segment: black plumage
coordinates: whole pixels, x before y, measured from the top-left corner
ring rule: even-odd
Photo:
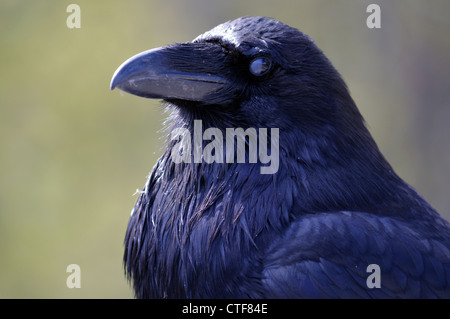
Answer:
[[[432,298],[450,298],[450,226],[418,193],[398,177],[380,152],[339,74],[322,52],[307,35],[280,22],[262,17],[243,17],[218,26],[188,43],[177,44],[144,52],[128,60],[116,72],[110,86],[139,96],[163,99],[170,110],[169,133],[181,128],[194,135],[194,120],[201,120],[203,129],[218,128],[226,136],[226,128],[279,128],[279,168],[274,174],[261,174],[262,163],[174,162],[172,151],[180,139],[168,139],[166,150],[153,169],[132,213],[126,234],[124,259],[127,274],[132,282],[136,296],[142,298]],[[373,263],[380,267],[380,288],[369,288],[367,267]]]

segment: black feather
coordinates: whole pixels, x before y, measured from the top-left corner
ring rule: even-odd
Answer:
[[[279,170],[274,174],[260,174],[261,163],[174,163],[170,154],[178,140],[169,140],[164,154],[153,169],[132,213],[126,235],[124,260],[127,274],[138,298],[450,298],[450,227],[429,204],[398,176],[384,158],[365,126],[364,121],[339,74],[320,50],[308,36],[280,22],[262,17],[244,17],[220,25],[197,38],[193,42],[169,46],[165,52],[171,61],[170,67],[184,74],[192,72],[221,77],[205,98],[162,96],[171,112],[169,130],[184,128],[194,134],[194,120],[201,120],[204,130],[212,127],[220,129],[225,137],[226,128],[279,128]],[[272,59],[272,70],[257,78],[248,71],[249,62],[258,55]],[[378,264],[381,270],[381,288],[369,288],[366,283],[369,264]]]

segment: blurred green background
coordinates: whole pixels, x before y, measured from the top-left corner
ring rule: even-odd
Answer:
[[[161,129],[164,115],[158,102],[109,91],[109,82],[114,71],[125,59],[144,50],[177,42],[189,41],[218,24],[245,15],[263,15],[272,17],[298,28],[311,36],[344,77],[379,146],[396,171],[425,197],[446,219],[450,219],[450,88],[449,84],[450,64],[450,1],[399,0],[395,1],[363,0],[252,1],[248,0],[140,1],[31,1],[1,0],[0,10],[0,298],[131,298],[132,293],[123,275],[122,263],[123,239],[130,212],[136,199],[133,193],[144,185],[147,175],[161,153],[163,145]],[[66,266],[73,263],[81,266],[81,289],[69,289],[66,285]],[[81,29],[68,29],[66,7],[73,2],[81,6]],[[366,8],[372,2],[381,6],[381,29],[368,29]]]

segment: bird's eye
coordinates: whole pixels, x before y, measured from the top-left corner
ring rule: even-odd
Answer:
[[[266,57],[258,57],[254,59],[253,59],[250,64],[249,69],[252,74],[256,76],[261,76],[265,74],[270,70],[272,63],[270,59]]]

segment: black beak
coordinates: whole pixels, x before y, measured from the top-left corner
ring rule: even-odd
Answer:
[[[115,72],[112,78],[110,86],[111,90],[117,87],[121,90],[141,97],[150,98],[173,99],[203,102],[210,100],[215,100],[220,93],[228,88],[228,81],[218,73],[217,64],[221,50],[214,44],[184,43],[150,50],[138,54],[125,61]]]

